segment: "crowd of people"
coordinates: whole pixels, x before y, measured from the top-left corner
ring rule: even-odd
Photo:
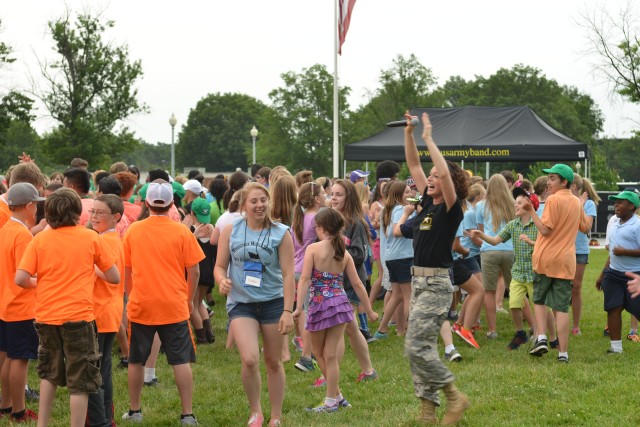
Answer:
[[[253,166],[250,175],[240,171],[207,179],[196,169],[184,177],[172,177],[160,169],[150,171],[143,184],[137,168],[118,161],[106,171],[89,172],[87,161],[73,158],[67,170],[46,177],[26,154],[8,170],[0,199],[0,249],[3,255],[0,276],[0,416],[15,422],[37,421],[40,426],[48,425],[58,385],[69,389],[71,426],[115,426],[112,372],[114,364],[126,368],[130,408],[120,417],[127,422],[143,422],[142,389],[159,383],[154,371],[161,348],[172,368],[181,404],[180,424],[195,425],[191,363],[196,363],[196,346],[216,342],[215,326],[227,330],[226,349],[237,348],[241,363],[241,379],[249,409],[247,426],[263,426],[261,361],[263,357],[270,405],[268,426],[282,426],[286,379],[284,363],[292,361],[289,338],[300,355],[294,365],[299,371],[319,374],[313,385],[327,388],[324,400],[306,410],[322,414],[352,407],[340,389],[340,365],[345,353],[345,334],[360,368],[358,383],[379,379],[368,348],[394,332],[403,337],[416,396],[420,402],[419,421],[436,425],[441,389],[446,399],[445,426],[457,423],[471,403],[457,388],[445,363],[463,360],[453,343],[454,334],[476,350],[483,307],[487,340],[498,338],[496,319],[507,293],[514,334],[506,349],[515,350],[531,340],[528,352],[537,358],[556,348],[558,363],[569,363],[569,336],[581,334],[582,281],[589,254],[589,235],[600,200],[591,183],[564,164],[555,164],[532,182],[507,170],[483,180],[444,158],[432,138],[430,118],[422,115],[422,135],[434,165],[427,175],[422,168],[409,115],[404,135],[406,161],[411,177],[399,180],[400,165],[390,160],[378,163],[372,184],[368,171],[354,170],[341,180],[314,176],[307,169],[293,174],[284,167]],[[622,310],[633,314],[628,340],[638,342],[637,323],[640,311],[640,229],[638,193],[629,188],[612,197],[616,209],[607,229],[608,259],[596,284],[603,291],[611,353],[622,353]],[[36,372],[40,378],[39,414],[25,406],[29,360],[37,360]],[[226,300],[227,325],[211,325],[214,286]],[[380,319],[373,306],[382,299],[383,314]],[[444,343],[443,358],[438,351],[438,336]]]

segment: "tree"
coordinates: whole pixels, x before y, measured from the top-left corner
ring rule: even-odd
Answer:
[[[142,171],[148,171],[154,169],[158,169],[168,170],[170,167],[170,144],[164,143],[159,143],[155,145],[143,142],[140,142],[134,150],[123,154],[122,161],[130,165],[135,165]]]
[[[118,123],[132,114],[145,111],[146,107],[139,102],[135,83],[143,75],[140,61],[130,61],[127,45],[118,46],[104,40],[106,31],[114,27],[115,22],[86,14],[78,14],[72,23],[69,11],[65,16],[49,22],[48,26],[54,42],[55,50],[60,57],[50,63],[41,61],[41,70],[48,87],[43,90],[34,90],[52,116],[61,124],[52,134],[53,139],[46,138],[47,150],[55,161],[66,163],[73,157],[81,156],[95,165],[110,160],[113,153],[130,146],[131,139],[119,138],[113,131]],[[119,135],[127,134],[126,129],[120,129]]]
[[[272,166],[283,165],[293,171],[309,169],[317,176],[332,174],[333,116],[333,78],[324,65],[316,64],[298,74],[291,71],[281,75],[285,85],[270,92],[269,96],[272,102],[272,112],[267,112],[261,132],[262,140],[258,150],[260,163]],[[350,90],[348,87],[341,87],[339,93],[339,103],[341,123],[348,117],[348,106],[346,98]]]
[[[581,21],[582,27],[586,30],[590,48],[588,52],[598,58],[594,69],[611,83],[615,92],[634,103],[640,102],[640,43],[636,19],[629,3],[625,9],[620,10],[619,16],[615,17],[608,13],[604,8],[583,14]]]
[[[18,157],[23,151],[30,153],[32,157],[39,160],[39,164],[46,163],[46,159],[42,158],[40,148],[40,138],[30,125],[34,118],[31,112],[33,100],[17,92],[12,91],[0,100],[0,170],[6,170],[9,166],[17,163]]]
[[[176,158],[177,168],[184,167],[204,167],[210,171],[229,171],[234,170],[238,167],[246,170],[249,164],[251,149],[250,129],[255,124],[260,131],[259,139],[262,140],[262,116],[267,107],[260,101],[247,95],[234,93],[223,94],[217,93],[207,95],[198,102],[195,108],[191,110],[186,124],[178,136],[178,143],[176,147]]]

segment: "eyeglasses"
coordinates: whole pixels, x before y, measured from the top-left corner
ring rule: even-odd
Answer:
[[[87,212],[92,216],[103,217],[107,215],[111,215],[111,212],[99,211],[97,211],[92,209]]]

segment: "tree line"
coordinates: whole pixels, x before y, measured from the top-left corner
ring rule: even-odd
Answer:
[[[31,153],[45,170],[63,168],[73,156],[85,158],[95,169],[123,159],[144,169],[169,168],[169,147],[165,144],[152,144],[139,138],[121,123],[131,114],[148,112],[148,108],[139,98],[135,84],[144,76],[141,61],[130,59],[127,45],[117,45],[105,39],[105,32],[116,24],[100,15],[84,13],[74,15],[68,10],[63,16],[47,23],[55,55],[53,60],[39,59],[43,85],[25,93],[13,91],[0,92],[0,170],[5,170],[23,150]],[[478,76],[468,80],[453,75],[440,85],[431,70],[413,54],[396,56],[389,67],[380,71],[377,88],[369,91],[366,101],[354,109],[347,103],[350,87],[341,87],[339,92],[341,141],[342,146],[368,137],[382,130],[387,122],[400,119],[408,107],[458,107],[470,105],[498,107],[528,105],[549,125],[573,139],[589,144],[591,155],[591,177],[600,189],[614,188],[617,179],[640,180],[640,173],[629,154],[639,151],[638,135],[628,140],[597,140],[604,121],[602,113],[591,97],[578,89],[546,77],[542,70],[523,64],[501,69],[488,77]],[[281,164],[292,170],[311,169],[317,175],[330,175],[332,166],[333,77],[324,65],[316,64],[302,70],[282,73],[282,85],[269,93],[269,104],[242,93],[214,93],[203,96],[191,110],[177,138],[176,165],[178,170],[185,166],[203,167],[211,171],[228,171],[250,166],[252,147],[249,131],[254,124],[258,127],[257,162],[271,166]],[[40,136],[33,129],[35,99],[40,100],[57,125]],[[14,62],[11,47],[0,41],[0,69]],[[621,56],[638,55],[638,43],[632,39],[620,45],[617,51]],[[615,90],[633,102],[640,102],[628,83],[621,80]],[[541,164],[509,164],[503,166],[523,173],[539,171]],[[349,168],[362,168],[362,163],[350,163]]]

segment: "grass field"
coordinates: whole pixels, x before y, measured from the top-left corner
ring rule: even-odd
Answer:
[[[449,366],[457,378],[457,385],[473,402],[459,426],[542,426],[555,425],[578,426],[640,426],[638,379],[638,362],[640,358],[640,345],[624,340],[624,354],[607,356],[608,339],[603,337],[605,314],[602,309],[602,295],[595,290],[594,283],[606,259],[605,250],[593,250],[584,280],[584,304],[581,336],[570,338],[570,364],[557,364],[555,350],[540,359],[529,356],[525,347],[511,352],[505,349],[514,332],[509,315],[498,314],[498,340],[487,341],[482,331],[477,335],[481,350],[473,349],[454,336],[454,342],[465,360]],[[292,349],[292,361],[286,364],[287,385],[283,423],[288,426],[417,426],[418,401],[413,394],[408,362],[403,355],[403,339],[391,334],[389,339],[370,344],[371,359],[380,376],[379,381],[356,384],[355,380],[360,371],[352,352],[348,350],[341,368],[341,389],[353,407],[331,414],[313,414],[305,412],[305,407],[317,404],[324,396],[324,390],[310,387],[316,374],[298,372],[294,367],[297,355]],[[214,322],[218,341],[212,346],[200,346],[197,353],[198,363],[193,366],[195,382],[194,411],[202,426],[244,426],[248,417],[248,407],[240,379],[240,364],[237,352],[224,350],[226,316],[221,298],[218,294]],[[161,355],[157,369],[160,385],[143,391],[144,425],[154,426],[179,425],[180,406],[171,371]],[[114,369],[116,417],[128,409],[126,370]],[[68,392],[59,388],[51,426],[68,426]],[[269,420],[269,406],[266,386],[263,382],[263,406],[265,418]],[[623,338],[628,331],[629,316],[625,313],[623,320]],[[29,383],[36,388],[39,382],[32,371]]]

